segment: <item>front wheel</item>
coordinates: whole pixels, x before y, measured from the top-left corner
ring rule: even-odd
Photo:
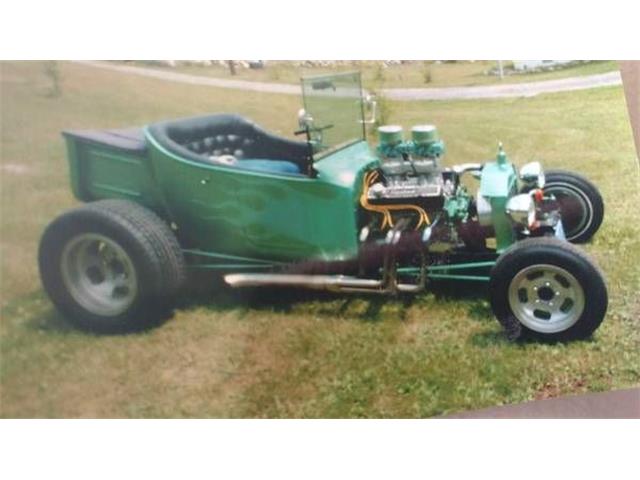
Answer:
[[[513,338],[532,337],[549,341],[565,341],[588,337],[598,328],[605,316],[608,300],[606,285],[602,274],[596,265],[581,251],[567,242],[553,238],[532,238],[518,242],[503,253],[492,270],[490,282],[490,298],[493,312]]]

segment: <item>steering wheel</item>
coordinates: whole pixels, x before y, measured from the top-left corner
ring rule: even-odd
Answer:
[[[306,134],[309,136],[312,131],[315,132],[321,132],[332,128],[335,126],[332,124],[327,124],[327,125],[319,127],[311,127],[307,126],[306,128],[295,131],[294,130],[294,135],[298,136],[299,135]]]
[[[331,128],[333,128],[334,124],[329,124],[319,127],[311,127],[308,125],[303,129],[298,130],[294,132],[294,135],[299,135],[306,134],[307,142],[313,152],[318,151],[324,149],[325,147],[323,144],[323,136],[322,132]],[[315,133],[314,138],[312,138],[312,132]]]

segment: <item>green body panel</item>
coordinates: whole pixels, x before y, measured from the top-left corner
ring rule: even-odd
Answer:
[[[147,133],[148,152],[139,154],[72,137],[66,137],[72,191],[78,200],[91,201],[109,198],[128,199],[149,207],[178,226],[181,235],[195,251],[220,253],[230,258],[217,258],[210,264],[251,265],[257,258],[272,262],[305,259],[341,260],[357,255],[357,212],[363,172],[378,162],[366,142],[360,141],[325,156],[316,166],[317,178],[260,172],[198,163],[183,159],[159,146]],[[244,257],[246,261],[238,262],[234,255]]]
[[[160,199],[153,178],[150,161],[143,152],[139,154],[104,145],[67,136],[66,139],[72,190],[75,196],[82,201],[92,201],[109,198],[119,198],[128,199],[144,205],[157,211],[161,209]]]
[[[80,170],[80,158],[76,140],[69,137],[65,137],[66,148],[67,152],[67,158],[69,167],[70,181],[72,192],[76,198],[83,201],[87,201],[88,197],[87,193],[83,191]]]
[[[509,197],[494,197],[489,200],[492,208],[492,221],[495,233],[496,243],[496,249],[498,253],[502,252],[516,241],[516,238],[511,220],[506,213],[506,204]]]
[[[168,209],[168,215],[177,225],[181,234],[198,250],[262,259],[287,261],[305,259],[337,260],[351,258],[357,254],[357,208],[363,172],[376,161],[365,141],[361,141],[325,157],[316,164],[317,178],[260,172],[194,162],[179,157],[160,146],[146,131],[151,161],[157,176],[157,182]]]
[[[483,165],[479,193],[487,198],[498,197],[508,197],[514,194],[517,188],[517,177],[515,167],[510,163],[506,163],[490,162]]]
[[[506,213],[506,204],[509,198],[517,193],[518,185],[517,178],[517,172],[515,166],[509,162],[501,144],[500,146],[496,161],[487,163],[483,166],[481,176],[479,194],[485,197],[491,205],[492,209],[492,221],[495,232],[496,244],[496,248],[498,252],[502,252],[515,242],[516,238],[511,220]]]

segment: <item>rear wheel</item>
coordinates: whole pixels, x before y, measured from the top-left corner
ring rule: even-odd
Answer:
[[[39,265],[43,284],[52,301],[65,316],[76,325],[86,329],[102,332],[135,330],[155,323],[164,316],[185,279],[185,268],[183,256],[174,234],[163,221],[152,212],[137,204],[122,200],[106,200],[85,205],[63,214],[47,227],[40,242]]]
[[[62,281],[72,298],[87,311],[106,316],[114,316],[125,312],[135,300],[140,288],[137,271],[133,261],[130,256],[121,245],[111,238],[100,234],[92,233],[80,233],[69,240],[63,248],[60,259],[60,266]]]
[[[604,212],[604,203],[601,195],[595,185],[583,176],[574,173],[561,170],[548,170],[545,174],[546,179],[544,190],[545,194],[552,194],[558,202],[565,234],[568,241],[575,243],[587,242],[598,230],[603,220]]]
[[[602,322],[607,308],[607,289],[602,273],[585,254],[569,243],[553,238],[533,238],[518,242],[501,255],[492,270],[490,284],[491,305],[496,316],[513,338],[532,337],[553,341],[585,338],[592,334]]]

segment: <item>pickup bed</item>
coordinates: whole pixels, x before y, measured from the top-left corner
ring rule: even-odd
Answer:
[[[120,198],[132,200],[157,210],[160,204],[158,192],[153,181],[152,167],[148,154],[148,149],[143,128],[129,128],[127,129],[101,130],[73,130],[63,132],[67,147],[72,190],[77,198],[86,202],[109,198]]]

